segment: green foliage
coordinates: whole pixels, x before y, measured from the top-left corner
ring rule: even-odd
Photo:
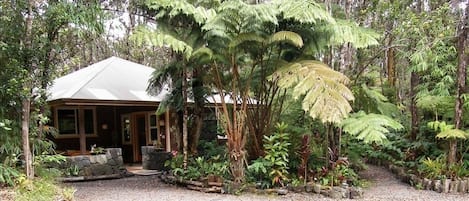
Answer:
[[[421,160],[418,168],[418,172],[427,178],[432,179],[438,179],[443,176],[445,175],[446,163],[446,156],[444,155],[440,155],[440,156],[433,160],[427,157],[427,158]]]
[[[16,189],[17,193],[16,194],[15,200],[22,201],[28,201],[35,200],[40,201],[61,200],[70,201],[74,199],[73,195],[75,191],[73,188],[62,188],[56,183],[54,179],[48,178],[37,178],[33,180],[27,180],[24,178],[20,179],[18,187]]]
[[[258,187],[263,188],[261,189],[269,188],[272,186],[272,182],[273,181],[269,180],[269,176],[268,172],[271,168],[272,167],[272,163],[264,158],[262,157],[255,160],[248,166],[247,171],[248,169],[249,180],[253,182],[256,182]]]
[[[355,98],[354,104],[354,108],[356,111],[361,110],[365,111],[367,113],[371,113],[380,114],[396,118],[400,116],[400,112],[397,106],[391,103],[388,98],[381,93],[381,89],[376,87],[369,87],[365,84],[360,85],[362,86],[357,86],[353,88],[354,95],[356,99]]]
[[[287,177],[288,171],[289,155],[288,153],[290,144],[289,139],[289,134],[284,132],[289,126],[283,123],[280,123],[276,125],[277,132],[270,136],[264,136],[264,144],[265,154],[264,159],[270,162],[272,166],[269,171],[269,175],[271,179],[272,185],[279,185],[283,186],[284,182],[288,180],[288,175]]]
[[[21,175],[19,171],[12,167],[6,166],[5,165],[0,163],[0,186],[4,185],[13,186],[15,185],[16,181]]]
[[[370,46],[379,45],[378,38],[380,38],[379,34],[372,30],[361,27],[355,22],[347,20],[337,20],[336,23],[332,23],[329,25],[323,27],[326,32],[332,33],[329,43],[331,46],[340,45],[347,43],[351,43],[356,48],[365,48]]]
[[[388,129],[389,128],[396,130],[400,130],[404,128],[400,123],[384,115],[374,114],[366,114],[362,111],[352,115],[348,118],[342,121],[341,125],[344,131],[354,136],[358,139],[362,140],[366,143],[376,143],[380,144],[384,143],[387,139],[386,134],[390,132]]]
[[[298,99],[300,96],[305,95],[303,99],[302,108],[313,118],[317,118],[323,122],[339,123],[342,119],[346,118],[352,109],[349,102],[350,101],[354,100],[353,94],[346,86],[349,80],[346,76],[330,68],[326,65],[317,61],[308,60],[296,62],[280,69],[271,78],[280,78],[278,85],[283,88],[288,88],[293,87],[293,94],[295,99]]]
[[[430,128],[436,131],[440,131],[436,136],[437,138],[444,139],[465,139],[469,138],[469,134],[466,132],[459,129],[454,129],[454,125],[450,124],[446,124],[446,122],[444,121],[432,121],[427,124]]]
[[[284,186],[286,181],[288,181],[289,150],[291,145],[290,140],[289,134],[285,132],[288,127],[288,125],[284,123],[278,123],[276,127],[277,131],[269,136],[264,136],[264,144],[265,156],[257,159],[253,161],[251,165],[248,166],[248,170],[251,178],[251,180],[258,182],[261,188],[267,188],[271,186]]]
[[[202,157],[190,158],[188,161],[187,169],[183,169],[183,155],[180,154],[175,156],[170,160],[165,162],[165,166],[170,168],[173,175],[187,180],[198,180],[204,177],[211,175],[219,176],[224,178],[227,177],[229,171],[228,166],[228,162],[220,156],[216,156],[209,158]]]

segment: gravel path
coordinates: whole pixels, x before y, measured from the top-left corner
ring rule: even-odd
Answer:
[[[155,176],[135,176],[129,178],[72,183],[68,184],[74,186],[77,190],[75,196],[77,201],[86,201],[90,200],[111,201],[121,200],[130,201],[148,201],[152,200],[165,201],[196,201],[200,200],[215,201],[263,201],[267,200],[274,201],[293,201],[302,200],[306,201],[321,200],[332,200],[321,195],[301,193],[290,193],[285,196],[269,195],[260,195],[245,193],[239,196],[233,195],[212,194],[193,191],[163,183]],[[431,191],[422,191],[416,190],[408,185],[398,181],[391,173],[381,167],[369,165],[369,169],[360,174],[372,182],[371,187],[365,190],[365,196],[363,200],[420,200],[424,201],[457,200],[461,200],[469,201],[469,195],[442,194]]]
[[[394,175],[382,167],[370,165],[368,165],[368,169],[360,174],[362,178],[369,180],[372,182],[371,186],[365,190],[365,196],[364,200],[409,200],[434,201],[460,201],[469,201],[469,194],[444,194],[433,191],[421,190],[417,190],[409,185],[402,182],[396,179]]]

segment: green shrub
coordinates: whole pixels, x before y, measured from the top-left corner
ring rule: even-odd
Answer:
[[[421,160],[418,168],[418,172],[423,176],[430,179],[436,179],[440,177],[445,175],[446,160],[446,156],[445,155],[441,155],[434,160],[427,157],[427,158]]]
[[[21,178],[18,185],[16,189],[17,193],[16,192],[15,200],[20,201],[32,201],[30,200],[39,201],[64,200],[65,201],[73,200],[73,195],[76,189],[70,188],[62,188],[56,183],[54,179],[48,178],[36,178],[33,180],[28,180],[24,177]]]
[[[19,171],[14,168],[7,166],[4,165],[0,163],[0,186],[5,185],[10,186],[14,186],[16,181],[21,175]]]
[[[270,180],[272,186],[284,186],[286,181],[288,181],[289,146],[290,146],[289,138],[289,134],[285,132],[285,131],[288,126],[289,125],[282,123],[276,125],[277,131],[273,135],[269,136],[264,136],[264,142],[265,156],[254,161],[248,168],[248,174],[253,178],[250,180],[256,180],[260,184],[262,188],[271,186],[265,184],[265,180],[268,179]]]

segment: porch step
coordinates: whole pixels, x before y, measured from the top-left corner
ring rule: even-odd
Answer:
[[[141,176],[159,175],[163,172],[156,170],[147,170],[141,169],[139,170],[135,170],[131,171],[133,174]]]

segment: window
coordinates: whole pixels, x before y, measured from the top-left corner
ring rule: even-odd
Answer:
[[[149,123],[150,134],[149,138],[151,143],[156,143],[155,145],[159,148],[164,148],[166,147],[165,134],[165,127],[164,116],[158,116],[154,113],[150,113],[149,116],[150,125]]]
[[[131,128],[130,116],[128,115],[124,115],[121,117],[122,133],[122,144],[130,144],[132,143]]]
[[[59,131],[58,137],[78,137],[80,130],[80,125],[79,110],[83,110],[84,120],[83,125],[84,123],[85,134],[90,135],[96,135],[96,126],[95,109],[88,107],[79,109],[71,107],[64,108],[57,108],[55,111],[55,116],[54,118],[55,126]]]

